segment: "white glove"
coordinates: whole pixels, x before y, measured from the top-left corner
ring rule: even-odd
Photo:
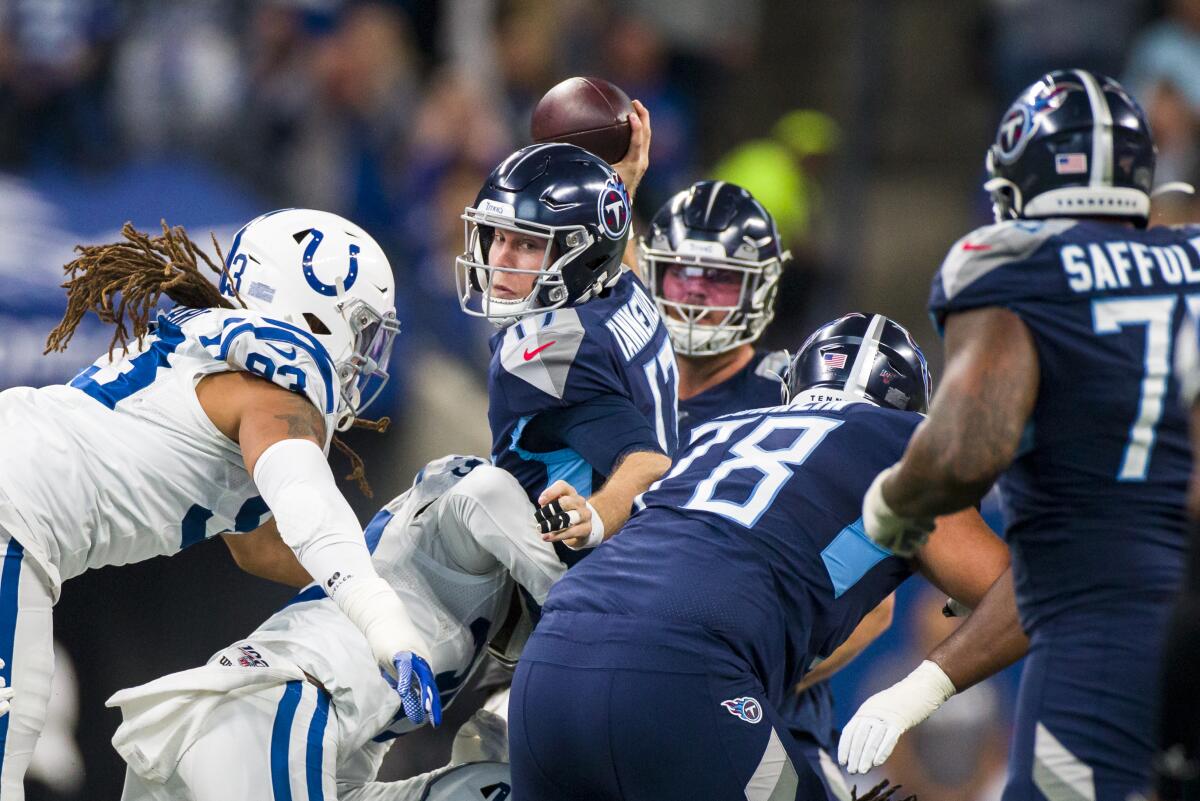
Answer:
[[[11,701],[14,696],[14,689],[6,685],[6,680],[0,676],[0,717],[4,716],[10,711],[11,705]],[[5,666],[5,661],[0,658],[0,670]]]
[[[892,466],[879,474],[869,487],[863,502],[863,524],[867,534],[873,542],[899,556],[909,557],[926,542],[934,527],[934,520],[930,518],[913,519],[898,516],[883,499],[882,484],[897,467]]]
[[[901,734],[924,720],[957,692],[951,681],[937,664],[926,660],[903,680],[867,699],[843,729],[838,745],[838,760],[850,774],[864,773],[882,764],[890,756]]]

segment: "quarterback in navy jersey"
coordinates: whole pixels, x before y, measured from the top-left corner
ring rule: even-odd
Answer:
[[[754,344],[772,319],[780,275],[791,254],[783,248],[773,217],[747,190],[727,182],[701,181],[672,197],[651,220],[648,233],[639,240],[639,264],[673,342],[679,372],[679,430],[681,446],[688,444],[693,429],[719,416],[779,405],[783,392],[782,376],[788,369],[788,354],[757,349]],[[842,649],[805,678],[805,689],[787,693],[779,711],[811,764],[838,798],[850,799],[850,793],[830,754],[834,747],[833,700],[827,678],[890,626],[894,598],[890,596],[866,617]]]
[[[1031,644],[1021,681],[1005,799],[1056,798],[1122,799],[1148,788],[1154,744],[1157,665],[1170,604],[1184,572],[1185,499],[1191,456],[1171,358],[1175,333],[1188,310],[1200,304],[1200,227],[1147,227],[1156,151],[1142,110],[1114,80],[1078,69],[1049,73],[1027,89],[1005,115],[987,158],[997,223],[973,232],[954,244],[932,286],[930,309],[946,341],[946,374],[942,389],[902,460],[879,476],[865,499],[864,520],[873,541],[902,552],[921,540],[925,520],[976,503],[998,478],[1012,552],[1016,603]],[[879,726],[868,701],[849,726]]]
[[[573,509],[553,508],[547,539],[565,540],[573,547],[592,547],[617,530],[627,517],[634,497],[665,472],[677,445],[675,356],[657,309],[638,278],[621,263],[630,224],[630,199],[621,177],[601,159],[574,145],[548,144],[522,148],[500,164],[487,179],[473,207],[466,209],[467,247],[456,264],[463,310],[503,326],[493,337],[488,387],[494,463],[515,475],[534,504],[550,504],[571,489],[589,501]],[[562,550],[566,562],[578,558]]]
[[[778,710],[796,677],[840,646],[862,618],[916,569],[968,606],[982,602],[971,618],[993,619],[985,593],[1007,566],[1007,551],[972,509],[941,520],[936,535],[909,561],[868,541],[859,515],[871,473],[902,453],[929,395],[928,369],[906,330],[886,318],[851,315],[819,330],[800,351],[789,372],[790,404],[724,416],[698,427],[668,474],[643,496],[643,505],[620,533],[556,584],[517,667],[510,710],[510,749],[514,793],[529,801],[548,799],[805,799],[827,798],[825,785],[800,752]],[[1012,619],[992,632],[994,643],[1011,642]],[[942,666],[959,681],[969,682],[957,663]],[[948,698],[956,686],[944,679],[941,690]],[[969,648],[957,653],[974,660]]]

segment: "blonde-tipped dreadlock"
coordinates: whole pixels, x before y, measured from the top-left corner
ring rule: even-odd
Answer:
[[[126,241],[102,245],[75,247],[81,255],[63,268],[69,279],[62,285],[68,292],[68,307],[61,322],[49,335],[44,353],[64,351],[86,313],[91,310],[104,322],[117,326],[109,348],[109,357],[117,346],[127,349],[130,338],[126,325],[127,316],[133,329],[132,334],[140,344],[149,329],[150,317],[163,294],[182,305],[197,308],[236,308],[199,270],[198,259],[203,261],[214,273],[226,276],[219,246],[213,237],[221,267],[193,243],[182,226],[172,228],[163,220],[162,235],[153,237],[138,231],[128,221],[121,230]]]
[[[171,227],[161,220],[162,236],[153,236],[137,231],[129,221],[121,228],[125,241],[101,245],[79,245],[74,249],[81,255],[63,268],[69,279],[62,285],[68,292],[68,306],[61,321],[49,334],[44,352],[65,351],[78,326],[88,311],[94,312],[101,321],[114,324],[115,330],[109,346],[109,359],[117,347],[127,350],[131,337],[125,321],[132,327],[132,336],[140,345],[150,328],[150,318],[164,293],[177,303],[192,308],[238,308],[204,276],[199,266],[201,261],[215,274],[224,276],[238,303],[245,307],[235,284],[229,278],[220,246],[213,234],[212,241],[217,254],[216,262],[190,239],[182,226]],[[351,461],[352,471],[346,478],[356,482],[361,492],[369,498],[373,496],[361,457],[335,434],[331,442]],[[355,425],[383,433],[391,421],[385,417],[377,421],[356,420]]]
[[[896,793],[901,789],[902,785],[891,785],[887,779],[885,779],[870,789],[861,797],[857,795],[857,787],[852,788],[851,795],[852,801],[891,801]],[[895,799],[895,801],[917,801],[916,795],[910,795],[901,799]]]

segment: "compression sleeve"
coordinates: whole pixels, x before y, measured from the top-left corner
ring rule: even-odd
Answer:
[[[309,440],[285,439],[268,446],[254,466],[254,480],[261,495],[273,513],[282,539],[295,552],[301,564],[365,636],[378,663],[390,670],[394,654],[407,650],[427,657],[431,653],[427,643],[411,622],[394,590],[376,573],[355,514],[341,494],[321,448]]]
[[[636,407],[630,399],[616,394],[604,394],[571,406],[542,413],[533,418],[523,433],[521,445],[531,451],[550,451],[565,447],[573,449],[598,473],[608,477],[623,456],[634,451],[648,451],[663,453],[663,449],[649,420]]]

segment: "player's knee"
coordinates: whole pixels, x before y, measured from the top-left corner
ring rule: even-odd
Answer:
[[[450,491],[457,494],[489,507],[510,506],[515,503],[528,505],[529,501],[523,489],[514,476],[506,470],[490,465],[482,465],[475,468]]]

